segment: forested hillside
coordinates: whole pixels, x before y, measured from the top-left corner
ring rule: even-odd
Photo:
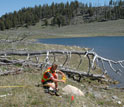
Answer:
[[[124,19],[124,1],[122,0],[118,0],[116,1],[110,0],[109,5],[101,6],[94,6],[90,3],[88,4],[84,4],[77,1],[68,2],[64,4],[65,3],[60,3],[58,4],[53,2],[51,5],[46,4],[41,6],[41,5],[33,7],[23,8],[18,11],[14,11],[13,13],[7,13],[4,15],[0,17],[0,30],[3,30],[18,27],[27,27],[33,25],[34,25],[41,20],[44,22],[43,26],[49,26],[47,25],[53,26],[57,25],[58,27],[65,26],[70,24],[87,23],[97,21],[106,21],[111,20]]]

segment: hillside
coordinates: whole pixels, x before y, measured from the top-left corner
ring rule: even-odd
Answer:
[[[22,70],[23,73],[16,75],[8,75],[0,76],[0,106],[3,107],[25,107],[23,106],[30,107],[30,106],[37,107],[43,106],[48,107],[69,107],[67,106],[81,107],[123,107],[124,103],[124,90],[122,89],[109,88],[110,82],[94,80],[87,78],[86,77],[82,78],[80,82],[75,81],[67,76],[67,81],[65,84],[61,83],[60,82],[59,86],[61,97],[56,96],[52,96],[46,93],[44,93],[44,89],[41,87],[43,86],[37,87],[37,84],[40,84],[41,78],[41,69],[30,66],[27,66],[23,67],[19,65],[1,65],[0,68],[0,72],[15,70]],[[33,39],[42,38],[53,37],[66,37],[87,36],[96,36],[100,34],[103,36],[103,34],[111,36],[116,35],[122,34],[123,36],[124,31],[123,33],[124,20],[115,20],[117,21],[99,22],[89,23],[83,24],[79,24],[72,26],[67,26],[59,28],[57,27],[45,26],[41,26],[42,21],[38,23],[34,26],[31,26],[28,28],[19,27],[18,29],[14,29],[2,31],[0,31],[0,39],[5,38],[5,40],[12,39],[12,38],[16,39],[17,37],[19,40],[18,36],[28,36],[25,41],[21,43],[19,42],[12,43],[0,42],[0,50],[16,49],[21,50],[27,49],[28,50],[35,51],[52,49],[59,50],[80,50],[78,51],[85,50],[81,48],[74,46],[73,47],[57,45],[37,44],[32,44],[31,40]],[[83,92],[85,96],[74,96],[74,100],[72,103],[71,99],[72,95],[65,95],[61,89],[67,85],[72,85],[78,88]],[[74,62],[79,59],[76,58],[78,57],[74,57],[71,66],[78,65]],[[13,59],[22,59],[26,58],[22,56],[17,57],[16,55]],[[85,71],[88,65],[83,65],[85,66],[81,66]],[[101,71],[98,67],[94,72],[98,71],[101,72]],[[23,86],[21,87],[10,87],[12,86]],[[11,86],[9,87],[3,87],[5,86]],[[91,32],[88,31],[90,30]],[[84,34],[86,33],[87,35]],[[87,62],[83,63],[84,64]]]
[[[85,4],[81,4],[76,1],[69,4],[68,5],[68,1],[66,4],[60,3],[61,4],[56,4],[40,6],[36,6],[33,8],[24,8],[16,12],[10,13],[3,15],[0,19],[0,53],[11,50],[12,52],[20,50],[28,52],[28,51],[35,52],[33,51],[54,50],[58,50],[83,51],[87,51],[88,49],[83,48],[75,46],[51,45],[31,42],[41,38],[53,38],[76,37],[81,37],[104,36],[124,36],[124,13],[123,2],[116,6],[111,2],[109,6],[97,7],[92,7],[92,5]],[[74,80],[73,76],[66,75],[67,79],[66,83],[59,83],[59,93],[61,96],[50,95],[50,94],[44,92],[44,90],[41,84],[41,75],[43,72],[40,67],[33,66],[30,64],[25,65],[17,64],[10,64],[10,60],[16,61],[20,61],[25,60],[30,63],[36,63],[37,55],[27,59],[27,56],[11,56],[5,54],[0,56],[0,107],[124,107],[124,89],[111,88],[110,85],[113,84],[113,85],[117,83],[116,81],[112,81],[107,75],[105,75],[106,79],[104,80],[95,79],[84,77],[82,75],[81,81]],[[58,65],[62,65],[66,58],[69,56],[69,61],[65,65],[65,67],[70,67],[77,71],[77,62],[80,63],[79,58],[83,57],[82,62],[78,70],[82,72],[87,71],[88,67],[88,59],[86,59],[86,56],[72,55],[69,52],[68,55],[63,55],[61,56],[56,54],[56,62]],[[70,94],[65,94],[61,89],[67,85],[71,85],[76,87],[81,90],[84,94],[84,96],[78,96]],[[95,74],[100,74],[102,73],[100,68],[96,66],[95,70],[90,71]],[[39,55],[40,59],[38,61],[45,62],[46,55]],[[18,71],[13,74],[12,73],[3,75],[2,74],[9,71]],[[50,54],[50,59],[54,60],[53,56]],[[74,96],[74,100],[72,102],[72,96]],[[7,63],[2,63],[5,61]]]
[[[12,28],[24,27],[28,28],[29,26],[33,26],[37,24],[39,21],[43,21],[45,23],[40,25],[43,26],[49,26],[53,27],[56,26],[60,27],[70,25],[81,24],[95,22],[103,22],[107,21],[112,20],[124,19],[124,1],[120,0],[116,1],[110,0],[109,5],[99,6],[93,6],[92,3],[86,4],[82,3],[84,2],[73,1],[65,3],[58,3],[58,4],[53,2],[51,5],[46,4],[42,6],[40,4],[39,6],[23,8],[18,11],[10,12],[12,13],[7,13],[4,15],[0,17],[0,30],[4,30]],[[50,19],[52,20],[49,20]]]
[[[18,35],[28,35],[30,39],[33,38],[31,39],[42,38],[49,38],[58,37],[56,38],[63,37],[79,37],[96,36],[124,36],[124,29],[123,31],[124,25],[124,20],[122,19],[118,20],[103,22],[97,22],[81,24],[72,25],[66,26],[59,28],[55,26],[56,27],[46,26],[48,27],[44,26],[40,26],[42,25],[40,24],[44,22],[40,22],[35,25],[36,26],[31,26],[27,28],[19,27],[18,29],[14,29],[2,31],[0,31],[0,35],[1,37],[4,36],[2,37],[10,36],[14,37]]]

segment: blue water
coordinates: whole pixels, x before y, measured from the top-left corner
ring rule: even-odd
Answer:
[[[40,39],[37,41],[41,43],[54,44],[66,45],[71,46],[77,46],[89,48],[94,48],[94,51],[99,55],[105,58],[111,59],[116,61],[120,60],[124,60],[124,36],[119,36],[109,37],[103,36],[105,37],[84,37],[68,38],[60,38],[44,39]],[[121,76],[117,75],[116,73],[110,72],[109,71],[109,75],[112,76],[110,77],[117,80],[121,82],[116,86],[119,87],[124,88],[124,71],[123,71]]]

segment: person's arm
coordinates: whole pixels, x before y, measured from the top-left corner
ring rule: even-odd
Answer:
[[[64,81],[65,84],[66,80],[66,75],[61,71],[59,70],[55,71],[60,74],[62,77],[63,82]]]
[[[52,80],[52,81],[57,82],[66,82],[64,80],[60,80],[53,77],[52,74],[51,75],[48,71],[46,74],[46,76]],[[59,73],[60,73],[60,72],[59,71]]]
[[[59,74],[63,76],[61,77],[65,77],[65,75],[62,71],[58,70],[56,70],[56,73],[60,73]]]
[[[55,82],[66,82],[63,80],[55,79],[52,75],[51,80],[53,80]]]

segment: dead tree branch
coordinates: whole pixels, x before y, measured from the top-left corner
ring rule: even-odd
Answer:
[[[11,70],[2,72],[2,70],[0,70],[0,76],[4,76],[8,75],[12,74],[10,75],[15,75],[23,73],[23,70],[21,69],[17,69],[15,70]]]
[[[120,73],[123,71],[120,69],[116,69],[114,66],[114,64],[119,64],[123,69],[124,67],[124,60],[120,61],[115,61],[108,59],[104,58],[100,56],[92,50],[90,51],[83,51],[85,52],[79,51],[72,51],[56,50],[47,50],[34,52],[32,51],[16,51],[12,50],[10,51],[4,51],[0,52],[0,56],[6,56],[5,58],[3,57],[0,58],[0,65],[15,64],[13,65],[19,64],[23,66],[28,65],[39,67],[44,67],[42,66],[46,67],[56,62],[56,57],[57,53],[59,55],[66,55],[66,57],[63,64],[60,66],[59,66],[62,71],[68,74],[75,75],[75,74],[79,76],[79,80],[84,76],[88,77],[97,78],[104,78],[104,74],[106,74],[108,72],[106,67],[104,63],[108,63],[111,69],[116,73]],[[66,68],[65,65],[72,56],[72,54],[79,55],[80,60],[78,66],[75,68],[79,68],[80,64],[81,65],[83,58],[82,56],[86,56],[84,57],[87,58],[88,64],[88,71],[79,72],[78,70],[74,70]],[[91,73],[91,68],[94,69],[96,64],[94,63],[98,62],[97,63],[101,62],[103,71],[104,71],[100,76],[98,73],[98,75]],[[27,56],[27,59],[25,60],[10,60],[6,58],[9,56],[13,56],[11,55],[26,56]],[[39,60],[43,55],[47,55],[46,56],[45,60],[41,63]],[[53,57],[54,58],[52,63],[50,63],[50,58],[51,54]],[[35,57],[36,61],[35,64],[31,59],[31,57]]]

